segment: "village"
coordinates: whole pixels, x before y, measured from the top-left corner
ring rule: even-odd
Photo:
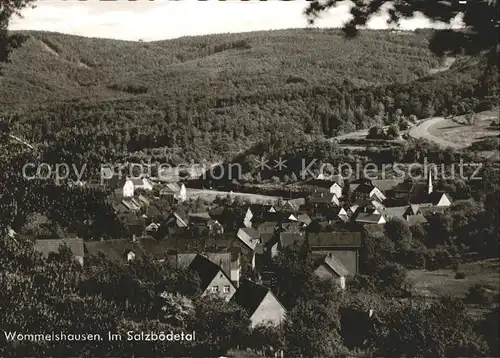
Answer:
[[[115,190],[109,199],[116,213],[130,228],[131,238],[85,241],[80,238],[36,239],[34,247],[45,256],[58,251],[61,245],[68,245],[77,261],[83,265],[86,255],[101,255],[124,264],[145,257],[192,271],[200,277],[203,295],[216,295],[235,302],[248,312],[252,326],[265,324],[280,325],[287,311],[273,293],[276,274],[268,269],[270,261],[288,247],[308,247],[315,260],[315,273],[320,279],[329,281],[340,291],[345,290],[348,280],[359,274],[359,251],[366,234],[384,230],[384,224],[395,217],[405,221],[411,226],[426,225],[428,218],[447,209],[452,201],[448,193],[434,190],[433,177],[431,172],[426,181],[402,180],[377,180],[361,179],[345,184],[341,175],[329,176],[320,175],[306,184],[310,194],[304,198],[281,199],[273,203],[250,203],[238,199],[238,192],[205,205],[188,206],[187,186],[181,182],[158,183],[144,178],[112,181]],[[160,220],[158,205],[171,204],[173,209]]]

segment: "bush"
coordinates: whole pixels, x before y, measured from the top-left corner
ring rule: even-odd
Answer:
[[[490,291],[487,287],[483,285],[478,283],[471,287],[468,291],[465,297],[465,302],[473,304],[487,304],[491,302],[494,298]]]
[[[465,273],[461,272],[457,272],[455,275],[455,279],[459,279],[461,280],[466,278],[466,277]]]

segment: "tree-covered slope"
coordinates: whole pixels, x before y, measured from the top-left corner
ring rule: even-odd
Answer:
[[[413,80],[427,73],[429,69],[438,65],[438,59],[432,56],[427,48],[429,33],[425,32],[406,36],[386,31],[370,32],[352,41],[346,40],[338,30],[287,30],[278,31],[187,37],[174,40],[154,42],[135,42],[88,38],[54,33],[34,32],[25,32],[26,37],[22,47],[11,54],[10,63],[4,66],[0,91],[2,102],[10,103],[57,100],[87,96],[97,98],[120,97],[125,93],[172,94],[191,91],[246,95],[249,91],[264,90],[286,86],[306,86],[340,83],[347,78],[358,84],[374,84]]]
[[[459,60],[453,69],[431,76],[426,76],[431,68],[439,67],[440,61],[428,51],[429,31],[406,33],[383,31],[368,31],[356,38],[347,41],[338,30],[286,30],[278,31],[192,37],[149,43],[94,39],[52,33],[28,32],[22,46],[11,54],[9,63],[3,65],[0,83],[0,99],[3,112],[16,115],[11,124],[14,132],[34,143],[45,142],[56,159],[64,153],[75,159],[74,153],[87,154],[94,151],[102,159],[116,158],[126,151],[146,153],[153,148],[167,148],[169,153],[175,152],[183,159],[213,159],[227,157],[269,137],[272,132],[298,140],[316,134],[330,136],[379,123],[399,108],[406,115],[414,114],[421,117],[472,106],[476,97],[485,97],[489,92],[481,78],[485,65],[477,60],[471,65],[470,59]]]

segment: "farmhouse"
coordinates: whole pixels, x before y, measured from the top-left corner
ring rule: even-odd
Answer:
[[[318,259],[316,263],[317,267],[314,272],[319,278],[324,279],[333,280],[343,291],[346,287],[346,278],[349,274],[348,270],[344,266],[333,254],[334,253],[330,253],[319,259]]]
[[[200,279],[200,285],[203,292],[201,296],[212,295],[217,295],[223,298],[227,301],[229,301],[236,291],[236,289],[230,278],[219,265],[215,264],[206,257],[200,254],[197,254],[188,266],[188,269],[196,273]]]
[[[347,269],[349,275],[353,276],[358,273],[359,263],[358,265],[359,250],[361,246],[361,232],[321,232],[319,233],[309,233],[307,237],[307,243],[313,255],[317,255],[322,256],[332,254]]]
[[[248,313],[251,322],[250,326],[252,328],[258,325],[266,325],[279,326],[284,321],[286,314],[286,310],[274,295],[269,288],[268,288],[247,279],[242,281],[241,285],[237,290],[233,298],[233,301],[244,309]]]

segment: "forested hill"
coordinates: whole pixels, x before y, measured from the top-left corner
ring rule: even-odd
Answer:
[[[54,151],[85,154],[96,149],[101,157],[120,156],[124,150],[146,152],[152,148],[166,148],[183,159],[195,159],[225,157],[267,138],[269,132],[282,132],[296,139],[315,134],[331,135],[368,126],[400,107],[405,114],[423,116],[448,109],[454,105],[467,106],[470,98],[485,96],[480,61],[464,65],[415,82],[440,65],[442,60],[433,56],[428,49],[429,31],[411,33],[383,31],[366,31],[354,40],[346,40],[339,30],[286,30],[277,31],[192,37],[156,42],[132,42],[87,38],[53,33],[31,32],[20,33],[21,46],[11,54],[10,63],[2,65],[0,80],[0,103],[2,111],[15,115],[12,126],[15,133],[35,143],[46,142]]]

